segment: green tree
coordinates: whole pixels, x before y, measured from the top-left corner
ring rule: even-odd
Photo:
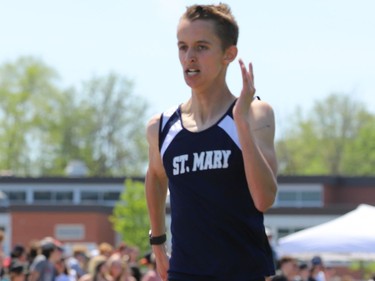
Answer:
[[[149,222],[146,202],[144,190],[144,185],[142,182],[130,180],[126,180],[124,191],[122,192],[120,200],[116,204],[113,210],[113,215],[109,218],[113,225],[114,230],[118,232],[121,236],[123,241],[132,246],[137,246],[144,253],[150,250],[148,239]]]
[[[361,273],[361,276],[362,280],[373,280],[370,278],[373,278],[375,273],[375,262],[373,261],[358,260],[356,261],[352,261],[350,264],[349,269],[353,270],[351,271],[356,271]]]
[[[101,77],[95,77],[83,83],[83,87],[78,90],[71,88],[62,89],[57,72],[40,60],[34,58],[26,57],[0,66],[0,170],[10,170],[16,176],[64,175],[64,169],[71,160],[81,160],[88,166],[89,175],[102,176],[136,176],[143,175],[146,162],[145,119],[148,105],[145,100],[132,94],[132,82],[125,78],[115,74],[111,74]]]
[[[79,159],[87,165],[90,175],[101,176],[138,176],[143,174],[147,155],[146,142],[144,133],[145,121],[145,115],[147,111],[147,103],[142,99],[131,94],[132,83],[125,78],[115,74],[110,74],[102,77],[97,77],[85,82],[83,87],[78,94],[72,89],[65,92],[67,99],[61,101],[58,113],[60,119],[57,124],[53,122],[49,124],[49,139],[48,143],[52,144],[51,150],[57,155],[51,167],[57,173],[62,171],[70,160]],[[46,172],[51,173],[52,169]]]
[[[85,147],[82,157],[93,174],[101,176],[114,175],[127,175],[136,176],[143,175],[147,157],[147,149],[145,134],[145,116],[148,105],[144,100],[131,94],[132,87],[132,83],[128,80],[115,74],[110,74],[107,76],[94,78],[85,83],[82,93],[83,98],[79,107],[92,119],[82,118],[86,121],[83,128],[84,133],[83,140]]]
[[[328,175],[332,174],[337,175],[364,175],[375,174],[368,167],[368,155],[373,153],[371,149],[375,140],[373,131],[374,127],[374,116],[367,111],[364,104],[355,100],[349,95],[332,94],[322,101],[317,101],[314,105],[311,111],[305,118],[299,110],[288,120],[292,120],[289,127],[284,134],[283,138],[276,142],[276,146],[281,174],[298,175]],[[375,157],[373,154],[371,157],[372,161]]]
[[[37,161],[38,148],[41,144],[39,139],[36,137],[34,129],[41,125],[38,120],[41,120],[41,116],[45,115],[45,110],[52,112],[53,103],[47,103],[62,95],[57,86],[58,76],[54,70],[46,65],[40,60],[28,57],[18,59],[15,63],[6,63],[0,67],[0,155],[0,170],[10,170],[21,176],[34,174]],[[50,114],[49,119],[54,118]],[[48,101],[45,97],[49,97]]]
[[[368,176],[375,175],[374,166],[375,168],[375,116],[366,116],[366,121],[361,127],[356,138],[353,141],[352,145],[347,147],[343,159],[343,169],[346,174],[366,175]]]

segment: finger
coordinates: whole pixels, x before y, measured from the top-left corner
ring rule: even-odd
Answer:
[[[239,59],[239,62],[243,78],[246,78],[246,74],[247,72],[246,67],[242,59]]]
[[[239,59],[239,62],[241,70],[243,82],[243,86],[244,88],[246,87],[247,89],[248,85],[248,80],[249,78],[247,70],[245,65],[242,59]]]
[[[253,65],[250,61],[249,66],[249,72],[251,79],[251,86],[253,90],[253,91],[255,95],[256,89],[255,90],[254,76]]]
[[[251,79],[251,80],[253,83],[254,85],[254,78],[253,65],[251,61],[249,64],[249,72]]]

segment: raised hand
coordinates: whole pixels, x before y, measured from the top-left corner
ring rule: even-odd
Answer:
[[[235,118],[243,118],[247,119],[249,115],[249,113],[250,105],[253,100],[256,90],[254,86],[254,76],[252,63],[249,63],[249,69],[247,70],[245,65],[241,58],[240,60],[239,58],[239,64],[241,69],[243,84],[242,90],[234,108],[233,113]]]

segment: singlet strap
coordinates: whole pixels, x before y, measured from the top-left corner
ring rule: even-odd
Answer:
[[[180,118],[180,112],[179,110],[180,106],[175,106],[166,111],[161,114],[159,128],[159,152],[161,149],[164,141],[167,135],[169,130],[176,120]]]

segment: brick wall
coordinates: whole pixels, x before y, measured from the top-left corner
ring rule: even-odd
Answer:
[[[78,240],[62,241],[63,242],[90,242],[96,243],[107,242],[114,245],[115,241],[115,234],[109,221],[110,214],[107,212],[85,212],[59,211],[25,211],[17,211],[13,210],[11,214],[12,232],[12,246],[18,243],[25,245],[28,245],[30,241],[35,239],[38,240],[46,236],[55,236],[55,226],[58,224],[80,224],[84,226],[84,239],[77,241]]]

